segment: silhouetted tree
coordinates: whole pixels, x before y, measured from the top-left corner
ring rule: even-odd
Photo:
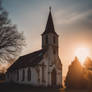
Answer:
[[[23,34],[18,32],[16,26],[11,24],[11,22],[8,18],[8,12],[2,8],[2,5],[1,0],[0,1],[0,64],[12,63],[12,61],[18,57],[21,51],[23,46],[24,46],[24,39]]]
[[[91,70],[92,70],[92,61],[90,57],[87,57],[84,64],[86,69]]]
[[[84,76],[87,81],[87,87],[91,89],[92,89],[91,85],[92,87],[92,61],[90,57],[87,57],[84,64],[85,71]]]
[[[84,81],[85,83],[83,76],[83,69],[77,57],[75,57],[74,61],[72,63],[69,67],[68,72],[66,77],[65,84],[66,88],[83,88],[85,86],[84,83],[85,85]]]

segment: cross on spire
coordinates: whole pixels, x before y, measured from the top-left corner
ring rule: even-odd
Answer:
[[[49,9],[51,12],[51,8],[52,8],[50,5]]]

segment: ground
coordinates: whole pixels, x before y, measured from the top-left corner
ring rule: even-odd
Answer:
[[[76,90],[72,89],[70,90],[66,90],[63,88],[60,89],[56,88],[37,88],[27,85],[23,85],[11,84],[5,83],[1,83],[0,86],[0,92],[92,92],[91,90]]]

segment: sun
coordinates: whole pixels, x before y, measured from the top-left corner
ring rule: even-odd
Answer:
[[[83,64],[86,58],[86,57],[90,55],[90,52],[88,48],[77,48],[75,51],[75,56],[77,56],[81,64]]]

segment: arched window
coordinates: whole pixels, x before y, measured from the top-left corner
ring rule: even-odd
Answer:
[[[22,81],[26,80],[25,79],[25,70],[23,68],[22,75]]]
[[[19,79],[19,71],[17,69],[17,82]]]
[[[28,81],[32,80],[31,79],[31,71],[29,67],[28,69]]]
[[[56,42],[55,35],[53,38],[53,42],[55,45]]]
[[[48,44],[48,35],[46,35],[46,44]]]
[[[43,62],[42,67],[42,82],[46,81],[45,80],[44,77],[44,67],[45,67]]]

